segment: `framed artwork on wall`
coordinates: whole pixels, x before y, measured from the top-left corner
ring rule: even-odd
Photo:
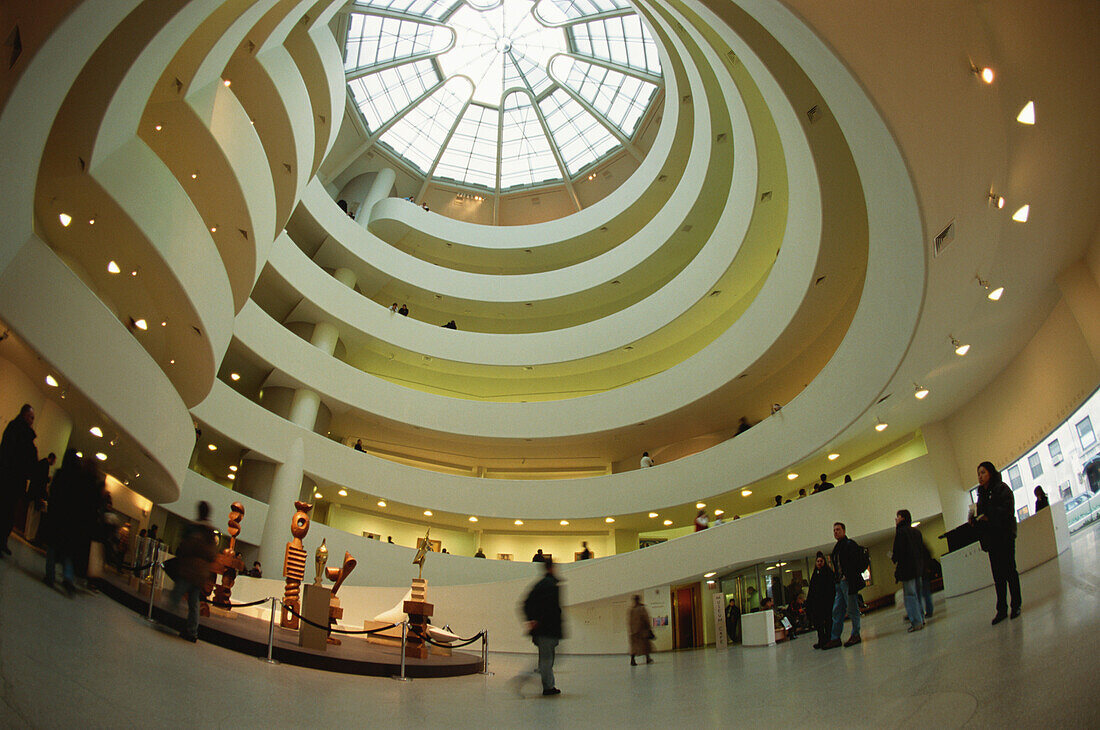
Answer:
[[[513,554],[501,553],[497,555],[497,560],[505,560],[512,561],[514,558]]]
[[[441,552],[441,541],[439,540],[429,539],[428,542],[430,551],[438,553]],[[424,542],[424,538],[418,538],[416,544],[418,550],[423,546]]]

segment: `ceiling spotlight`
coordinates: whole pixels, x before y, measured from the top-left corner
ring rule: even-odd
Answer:
[[[792,472],[787,474],[787,479],[792,481],[798,478],[799,474]]]
[[[517,518],[514,522],[515,525],[517,526],[521,526],[525,523],[522,520],[518,519]]]
[[[162,125],[158,124],[154,126],[154,130],[159,132],[160,131],[163,129]]]
[[[78,451],[77,450],[76,455],[78,458],[83,458],[83,454],[82,451]]]
[[[97,426],[93,426],[89,431],[90,434],[98,438],[102,438],[103,434],[101,429]]]
[[[987,291],[987,298],[993,301],[999,301],[1004,292],[1004,287],[1002,286],[990,290],[990,283],[979,276],[975,276],[979,285]]]
[[[342,497],[346,497],[348,494],[347,490],[342,488],[338,491],[338,495]]]
[[[323,496],[320,492],[316,492],[314,495],[314,499],[317,500],[322,500]]]
[[[138,273],[137,270],[133,270],[129,273],[132,277],[136,277]]]
[[[132,320],[134,327],[141,330],[146,331],[148,327],[146,320],[142,318],[143,319]]]
[[[167,322],[166,320],[162,320],[162,321],[160,324],[160,326],[165,327],[167,326]]]
[[[196,172],[191,174],[191,179],[197,179],[198,175],[198,173]]]
[[[104,461],[108,459],[106,454],[101,452],[97,452],[95,455],[96,459],[100,461]]]
[[[89,219],[88,224],[90,225],[94,225],[95,223],[95,219],[93,218],[91,219]]]
[[[236,476],[237,475],[233,473],[229,473],[226,477],[230,480],[235,480]]]
[[[741,492],[741,497],[746,497],[751,496],[752,492],[752,491],[747,489],[743,489]]]
[[[1026,223],[1029,217],[1029,205],[1025,204],[1018,209],[1012,216],[1012,220],[1017,222]]]
[[[716,575],[716,571],[712,571],[707,573],[702,577],[707,578],[711,578],[715,576]]]
[[[959,356],[965,356],[968,352],[970,348],[970,344],[964,344],[952,336],[950,338],[952,346],[955,348],[955,353]]]
[[[696,505],[696,509],[704,509],[706,506],[706,504],[702,502],[697,502]]]
[[[981,79],[985,84],[991,84],[995,77],[994,71],[989,67],[984,67],[980,68],[974,65],[971,66],[971,71]]]
[[[647,514],[649,518],[656,518],[660,515],[656,512],[651,512]]]
[[[175,359],[171,359],[169,362],[170,365],[174,365],[175,363]]]
[[[474,523],[478,522],[478,518],[475,516],[471,516],[467,519],[471,522]]]
[[[59,221],[63,227],[68,227],[71,223],[72,219],[71,216],[65,213],[61,213],[59,216]]]
[[[1019,123],[1030,125],[1035,125],[1035,109],[1033,101],[1029,101],[1022,109],[1016,118]]]
[[[222,84],[226,87],[230,87],[231,85],[231,80],[229,79],[224,79]]]
[[[211,226],[210,228],[210,232],[212,233],[216,233],[218,229],[217,226]]]
[[[914,384],[915,388],[914,397],[919,400],[923,400],[930,393],[929,389],[918,384]]]
[[[569,521],[567,520],[562,520],[558,523],[562,526],[567,526],[569,525]]]
[[[606,517],[605,519],[605,523],[610,524],[615,522],[615,519],[612,517]]]
[[[377,504],[378,507],[384,508],[388,505],[387,504],[384,500],[380,500]]]
[[[673,524],[673,521],[669,519],[667,519],[663,521],[663,523],[665,526],[669,526]]]
[[[236,472],[238,469],[239,468],[235,465],[232,465],[228,467],[230,472]]]
[[[217,450],[218,447],[214,444],[210,443],[207,447],[209,451],[213,452]]]
[[[839,458],[839,454],[834,452],[835,453],[829,453],[827,457],[829,461],[834,461]]]
[[[423,512],[424,516],[432,517],[433,516],[433,512],[430,510],[426,510]]]
[[[988,195],[989,200],[990,204],[994,206],[999,209],[1003,209],[1006,202],[1004,197],[996,193],[991,191]]]
[[[724,510],[720,509],[715,509],[714,512],[715,516],[720,516],[724,514]]]
[[[53,376],[48,374],[45,378],[46,384],[51,387],[58,387],[58,382]]]
[[[230,379],[234,381],[238,381],[240,380],[240,376],[238,373],[234,372],[230,374]]]
[[[874,427],[877,432],[882,432],[888,428],[888,423],[880,421],[881,420],[876,419],[876,424]]]

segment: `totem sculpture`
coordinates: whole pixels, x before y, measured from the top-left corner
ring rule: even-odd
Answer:
[[[342,567],[328,567],[325,572],[328,579],[334,581],[330,603],[330,612],[329,619],[330,625],[343,617],[343,611],[337,593],[341,585],[357,565],[357,561],[346,550]],[[329,644],[340,645],[342,641],[330,635],[327,640]]]
[[[295,505],[297,511],[292,519],[291,531],[293,539],[287,543],[284,555],[283,575],[285,579],[284,603],[280,621],[282,627],[294,630],[299,629],[299,618],[288,611],[288,607],[299,613],[301,609],[300,596],[301,585],[304,580],[307,557],[302,541],[308,532],[310,522],[309,513],[314,505],[296,500]]]
[[[405,653],[407,657],[426,658],[429,653],[425,641],[428,635],[428,620],[433,614],[434,606],[426,601],[426,591],[427,581],[422,578],[423,568],[427,553],[431,551],[429,540],[430,528],[428,528],[422,543],[417,552],[412,563],[419,565],[418,577],[412,580],[410,600],[403,601],[403,609],[408,617],[408,632]]]
[[[231,504],[228,520],[228,532],[230,539],[228,547],[217,555],[214,562],[209,585],[204,585],[205,590],[204,595],[209,595],[211,588],[213,592],[212,604],[219,608],[231,611],[231,590],[237,575],[244,570],[244,562],[236,556],[235,541],[240,532],[240,524],[245,512],[243,504],[237,501]],[[204,603],[201,607],[200,615],[209,615],[209,607]],[[220,584],[215,583],[219,575],[221,580]]]

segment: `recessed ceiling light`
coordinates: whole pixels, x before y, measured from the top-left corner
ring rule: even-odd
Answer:
[[[338,495],[342,497],[346,497],[348,494],[347,490],[342,488],[338,491]]]
[[[106,454],[101,452],[97,452],[95,455],[96,459],[103,461],[107,460],[107,456]]]
[[[82,451],[78,451],[77,450],[76,455],[78,458],[83,458],[83,454]]]
[[[191,174],[191,179],[197,179],[198,175],[198,173],[196,172]]]
[[[170,365],[174,365],[175,363],[175,359],[171,359],[169,362]]]
[[[697,502],[696,505],[696,509],[704,509],[706,506],[706,504],[702,502]]]
[[[1029,205],[1025,204],[1018,209],[1012,216],[1012,219],[1017,222],[1026,223],[1029,217]]]
[[[114,274],[119,274],[121,270],[119,266],[116,262],[112,260],[108,264],[107,269],[109,273]]]
[[[830,453],[827,457],[829,461],[834,461],[840,457],[839,453]]]
[[[716,575],[716,571],[712,571],[707,573],[702,577],[707,578],[711,578],[715,576]]]
[[[424,510],[423,515],[429,517],[433,516],[433,512],[430,510]]]
[[[95,219],[93,218],[91,219],[89,219],[88,224],[90,225],[94,225],[95,223]]]
[[[229,473],[226,477],[230,480],[235,480],[236,476],[237,475],[233,473]]]
[[[878,422],[874,427],[876,431],[881,432],[888,428],[888,424],[884,422]]]
[[[231,85],[231,80],[229,79],[224,79],[222,84],[226,87],[230,87]]]
[[[747,489],[743,489],[741,492],[741,497],[746,497],[751,496],[752,492],[752,491]]]
[[[228,467],[230,472],[236,472],[238,469],[239,468],[235,465],[232,465]]]
[[[154,126],[154,130],[159,132],[160,131],[163,129],[163,126],[159,124],[158,124]]]
[[[135,327],[144,331],[148,329],[147,323],[145,319],[138,319],[133,321]]]
[[[231,380],[235,381],[239,381],[240,377],[239,373],[234,372],[230,374],[230,376]]]
[[[218,447],[214,444],[210,442],[207,447],[211,452],[216,451]]]
[[[514,522],[514,524],[518,526],[522,526],[524,524],[523,520],[517,519]]]
[[[659,516],[660,515],[656,512],[652,512],[648,513],[648,518],[655,518]]]
[[[606,517],[604,522],[610,524],[615,522],[615,519],[612,517]]]
[[[663,524],[666,526],[672,525],[673,524],[672,520],[668,519],[667,519],[663,521]]]
[[[211,233],[216,233],[218,229],[217,226],[213,226],[209,228]]]
[[[567,526],[569,525],[569,521],[567,520],[562,520],[558,523],[563,526]]]
[[[724,510],[720,509],[715,509],[714,512],[715,516],[720,516],[724,514]]]
[[[58,387],[58,382],[53,376],[48,374],[45,378],[46,384],[51,387]]]
[[[316,492],[314,495],[314,499],[317,500],[322,500],[323,496],[320,492]]]
[[[129,273],[132,277],[136,277],[138,273],[137,270],[133,270]]]
[[[978,76],[985,84],[990,84],[994,81],[995,73],[991,67],[984,67],[980,68],[976,66],[971,67],[972,72]]]
[[[914,397],[919,400],[923,400],[930,393],[929,389],[919,385],[916,385]]]
[[[65,213],[61,213],[59,216],[59,221],[63,227],[68,227],[71,223],[72,219],[71,216]]]
[[[388,505],[387,504],[384,500],[381,500],[377,502],[377,506],[384,508]]]
[[[160,323],[160,326],[165,327],[167,326],[167,322],[168,321],[164,320]]]
[[[787,479],[789,480],[793,480],[797,479],[799,475],[796,473],[792,472],[787,474]]]
[[[1018,122],[1028,125],[1032,125],[1035,124],[1035,107],[1033,101],[1028,101],[1016,118]]]
[[[1005,288],[1002,286],[996,288],[989,292],[987,298],[992,301],[999,301],[1003,295]]]
[[[473,523],[474,523],[478,522],[478,518],[475,516],[470,516],[467,520]]]
[[[94,426],[90,428],[89,433],[97,438],[101,438],[103,435],[102,430],[98,426]]]

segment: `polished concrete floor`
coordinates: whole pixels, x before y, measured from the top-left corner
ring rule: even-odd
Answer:
[[[1066,554],[1022,576],[1024,611],[1022,618],[992,627],[993,589],[950,600],[923,632],[908,635],[897,611],[881,611],[865,618],[862,646],[815,652],[809,637],[772,648],[707,649],[656,655],[655,665],[630,667],[625,656],[565,656],[558,659],[557,679],[563,695],[543,699],[532,681],[520,697],[512,678],[532,664],[530,656],[489,655],[493,675],[409,682],[346,676],[288,666],[275,666],[207,644],[194,645],[148,627],[140,617],[100,595],[79,595],[73,600],[39,582],[42,558],[13,540],[15,555],[0,561],[0,727],[352,727],[369,725],[440,727],[673,727],[685,722],[698,727],[1100,727],[1100,699],[1096,691],[1100,660],[1100,531],[1096,526],[1077,535]]]

